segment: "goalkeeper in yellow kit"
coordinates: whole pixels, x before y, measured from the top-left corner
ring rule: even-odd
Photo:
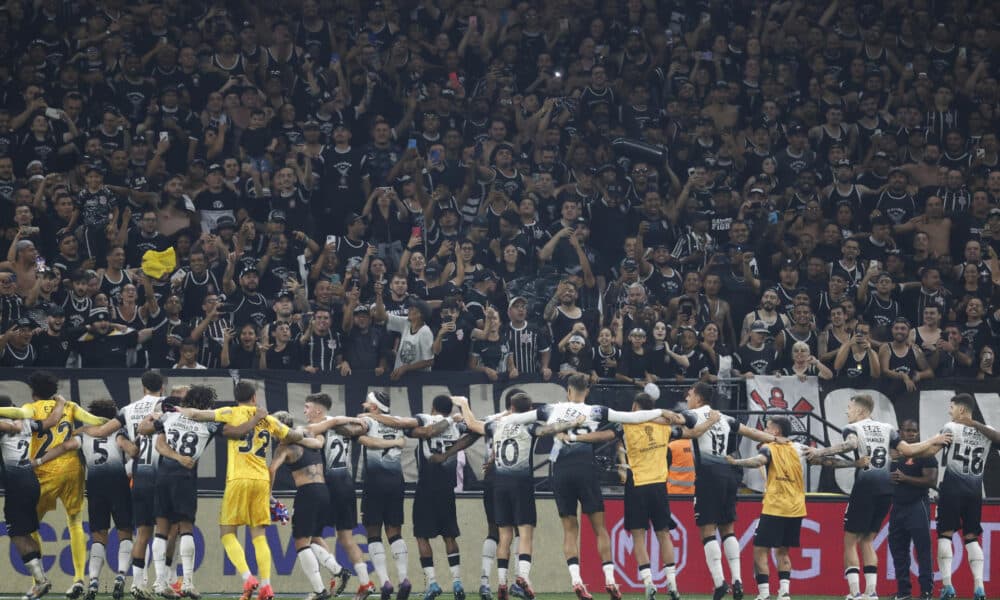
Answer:
[[[270,584],[271,556],[264,532],[266,526],[271,523],[270,505],[271,491],[267,457],[272,438],[315,448],[321,447],[321,441],[313,439],[305,440],[300,432],[293,431],[270,416],[260,417],[265,412],[256,406],[256,391],[253,383],[241,382],[235,386],[234,394],[237,406],[210,410],[180,409],[181,414],[193,420],[220,422],[232,427],[254,420],[258,421],[249,433],[237,439],[229,439],[227,454],[227,477],[219,523],[222,543],[227,556],[244,580],[241,600],[248,600],[259,587],[258,600],[270,600],[275,596]],[[249,526],[256,555],[260,578],[259,582],[250,572],[243,549],[236,538],[236,529],[240,526]],[[222,432],[227,437],[228,426]]]
[[[86,574],[87,542],[82,523],[82,514],[84,495],[84,469],[78,453],[66,453],[35,468],[40,488],[40,494],[37,509],[39,520],[56,507],[57,500],[61,502],[66,513],[74,572],[74,583],[65,595],[72,600],[79,598],[85,591],[84,579]],[[20,407],[10,407],[0,408],[0,417],[19,419],[43,420],[55,409],[59,379],[48,371],[37,371],[30,376],[28,383],[32,394],[32,401]],[[43,454],[50,448],[58,446],[73,436],[76,422],[97,425],[103,424],[106,419],[95,416],[74,403],[67,402],[62,416],[53,427],[37,431],[32,435],[29,451],[32,459]]]

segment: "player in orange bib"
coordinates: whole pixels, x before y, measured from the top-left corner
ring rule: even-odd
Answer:
[[[305,440],[302,434],[283,425],[256,405],[256,389],[252,382],[240,382],[235,386],[234,395],[237,406],[213,410],[179,409],[183,415],[194,420],[224,423],[228,426],[237,426],[252,420],[258,421],[248,434],[236,439],[230,438],[227,444],[227,477],[219,523],[221,538],[226,554],[243,579],[243,592],[240,600],[248,600],[259,587],[258,600],[270,600],[275,596],[270,584],[271,554],[264,533],[265,527],[271,523],[270,505],[271,489],[267,458],[272,439],[319,449],[322,444],[317,440]],[[243,549],[235,535],[238,526],[249,526],[258,566],[260,581],[250,572]],[[223,435],[229,438],[229,427],[224,427]]]
[[[57,500],[61,502],[66,513],[74,572],[74,583],[65,595],[72,600],[79,598],[85,591],[84,579],[86,574],[87,542],[82,523],[82,513],[84,493],[84,470],[78,453],[67,453],[35,468],[40,487],[40,494],[37,509],[39,520],[56,507]],[[0,417],[43,421],[55,409],[59,379],[48,371],[37,371],[30,376],[28,383],[32,394],[32,401],[20,407],[0,408]],[[73,437],[76,422],[98,425],[107,420],[93,415],[73,402],[66,402],[63,415],[53,427],[37,431],[32,435],[29,452],[32,459]]]

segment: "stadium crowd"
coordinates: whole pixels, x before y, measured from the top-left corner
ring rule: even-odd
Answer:
[[[0,7],[0,254],[0,366],[259,368],[384,374],[395,380],[412,371],[477,370],[490,380],[584,375],[633,383],[767,374],[895,380],[907,389],[930,377],[994,377],[998,371],[1000,207],[998,16],[992,2],[869,1],[527,2],[177,2],[13,0]]]

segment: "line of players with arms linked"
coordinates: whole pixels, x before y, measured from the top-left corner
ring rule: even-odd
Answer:
[[[713,410],[714,387],[698,382],[686,394],[688,410],[677,412],[654,409],[655,397],[638,393],[629,412],[586,403],[590,383],[584,375],[570,376],[564,401],[540,404],[518,389],[507,392],[504,412],[479,419],[463,397],[435,396],[430,413],[409,417],[391,416],[387,394],[368,393],[360,417],[330,416],[331,398],[323,393],[305,397],[304,425],[296,428],[289,413],[270,415],[257,401],[254,383],[240,382],[234,388],[235,407],[215,408],[217,393],[207,385],[175,388],[165,397],[163,376],[151,371],[142,375],[143,396],[119,410],[110,400],[96,400],[86,409],[57,395],[57,377],[39,370],[29,378],[33,401],[18,407],[0,397],[0,437],[7,491],[5,511],[9,534],[34,581],[24,600],[37,600],[52,589],[40,561],[39,519],[61,502],[68,516],[75,579],[67,598],[96,597],[112,517],[119,536],[118,566],[112,596],[122,599],[130,566],[133,599],[201,597],[193,583],[198,460],[214,437],[227,438],[227,478],[219,521],[222,547],[242,578],[242,600],[273,598],[270,554],[263,528],[287,517],[270,492],[280,467],[290,469],[296,488],[292,530],[299,565],[312,590],[308,600],[321,600],[345,591],[351,571],[339,564],[321,534],[332,525],[359,581],[355,600],[380,592],[381,600],[406,600],[410,594],[408,546],[402,537],[404,482],[400,459],[407,437],[417,439],[418,476],[411,518],[425,581],[424,600],[440,596],[430,539],[443,537],[456,600],[463,600],[455,493],[457,453],[483,436],[487,443],[484,503],[490,533],[482,546],[481,600],[492,600],[491,579],[496,568],[498,600],[535,597],[530,575],[536,514],[534,491],[534,448],[539,437],[553,436],[551,482],[563,531],[563,550],[572,588],[580,600],[592,599],[580,573],[578,513],[586,514],[595,534],[608,596],[620,600],[593,450],[596,444],[617,443],[625,498],[625,526],[634,538],[634,551],[648,600],[658,594],[653,572],[666,573],[666,593],[675,600],[679,595],[670,530],[675,527],[666,490],[668,445],[672,437],[692,438],[696,469],[695,517],[718,600],[731,593],[735,600],[744,597],[738,541],[734,534],[738,483],[732,466],[767,469],[767,486],[754,539],[754,565],[759,600],[770,599],[768,556],[775,549],[781,600],[790,597],[790,548],[798,546],[801,521],[806,514],[803,462],[858,469],[845,519],[845,570],[850,600],[876,599],[877,562],[872,543],[891,505],[893,479],[889,469],[892,456],[921,457],[943,451],[944,474],[938,507],[938,563],[943,576],[942,599],[956,596],[951,583],[952,532],[962,529],[977,599],[983,598],[983,554],[979,543],[983,469],[991,444],[1000,442],[1000,432],[971,418],[976,404],[968,393],[954,396],[943,432],[923,442],[901,438],[893,426],[871,419],[873,400],[865,395],[850,400],[843,444],[817,450],[788,440],[792,425],[784,417],[772,417],[762,432]],[[361,521],[368,537],[368,555],[381,586],[377,589],[352,532],[358,519],[350,449],[354,440],[362,445]],[[257,575],[252,574],[235,531],[248,526],[256,555]],[[737,435],[759,442],[759,455],[738,460],[731,456]],[[86,488],[91,536],[89,562],[81,515]],[[645,541],[651,530],[659,542],[658,564],[651,564]],[[150,539],[155,578],[150,590],[146,561]],[[390,578],[386,542],[396,569],[396,579]],[[859,566],[863,567],[866,590],[860,593]],[[180,557],[181,577],[176,580],[175,553]],[[327,588],[322,568],[334,576]],[[730,582],[725,581],[723,563],[729,566]]]

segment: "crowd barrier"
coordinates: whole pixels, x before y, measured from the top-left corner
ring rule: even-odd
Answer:
[[[842,518],[846,503],[843,498],[831,499],[809,499],[808,516],[803,522],[802,547],[793,552],[792,594],[835,596],[844,589],[842,570]],[[241,581],[224,555],[215,525],[222,500],[215,498],[201,498],[195,531],[196,551],[196,586],[204,593],[236,594]],[[561,550],[562,533],[554,502],[549,498],[539,498],[532,571],[535,590],[542,593],[570,592],[570,582]],[[670,505],[678,526],[673,532],[679,585],[682,594],[711,593],[711,580],[704,562],[701,539],[693,519],[693,504],[689,498],[673,498]],[[457,504],[461,533],[462,575],[467,591],[478,588],[481,544],[486,532],[481,498],[465,496],[459,498]],[[52,513],[46,517],[41,529],[43,563],[54,581],[56,592],[70,587],[72,567],[68,533],[62,514]],[[623,500],[611,497],[604,503],[617,577],[626,592],[642,592],[632,552],[632,539],[623,528]],[[274,565],[272,581],[276,592],[302,594],[309,592],[296,564],[290,526],[272,526],[266,530]],[[984,507],[982,544],[985,556],[986,595],[1000,595],[1000,559],[992,554],[992,542],[1000,542],[1000,503],[987,503]],[[752,558],[750,549],[760,508],[759,498],[745,498],[739,502],[736,532],[740,542],[743,577],[748,590],[752,589]],[[581,571],[592,592],[603,590],[601,563],[590,528],[584,519],[581,529]],[[7,560],[0,561],[0,594],[21,594],[27,587],[30,579],[12,545]],[[887,524],[875,539],[880,561],[879,594],[889,597],[894,590],[892,562],[887,559]],[[404,536],[409,544],[409,573],[416,590],[423,589],[423,579],[409,518],[412,501],[407,498]],[[962,543],[955,543],[954,582],[962,595],[972,592]],[[113,577],[107,570],[117,568],[117,536],[112,532],[107,550],[107,564],[102,581],[101,593],[109,593]],[[439,539],[433,541],[438,580],[451,581],[443,545]],[[243,531],[239,533],[250,558],[250,567],[256,571],[253,546]],[[364,552],[367,546],[362,527],[355,528],[356,539]],[[654,561],[659,554],[654,536],[646,541]],[[656,571],[653,578],[660,587],[665,583],[665,573]],[[338,548],[338,560],[344,565],[350,563],[342,549]],[[325,532],[332,544],[333,531]],[[396,573],[390,560],[390,574]]]

